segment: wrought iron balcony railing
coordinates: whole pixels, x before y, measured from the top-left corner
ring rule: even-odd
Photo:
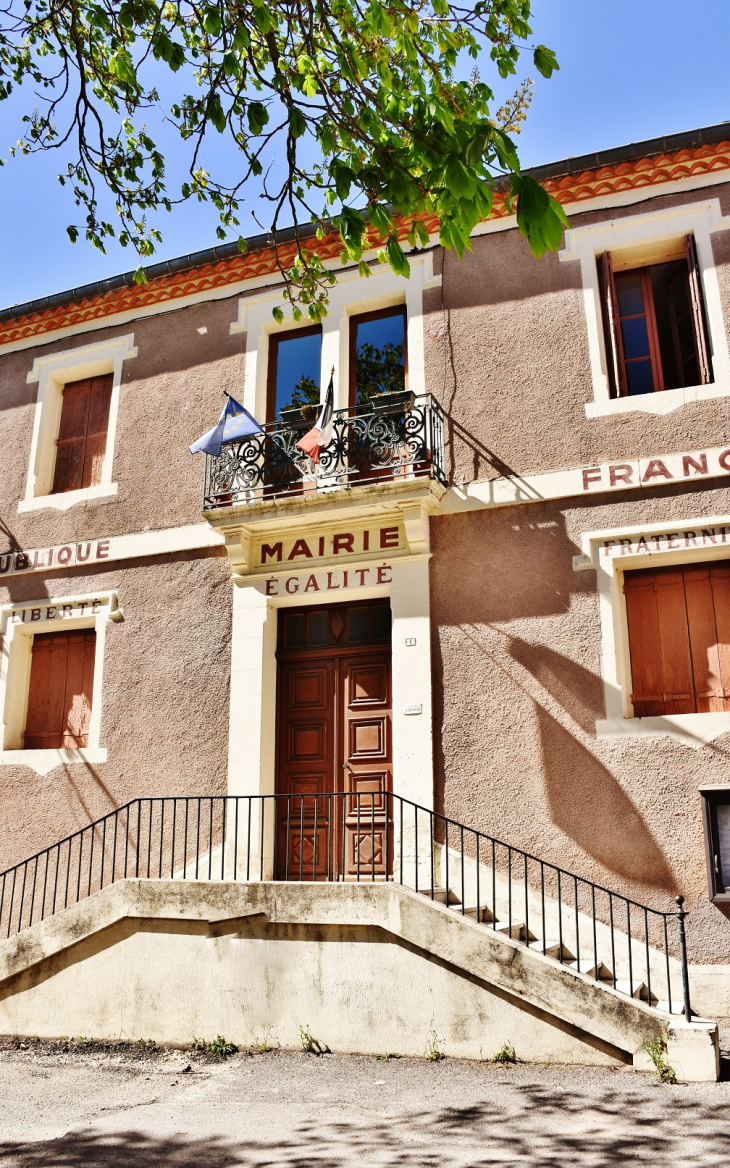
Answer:
[[[442,406],[429,394],[417,396],[409,392],[384,395],[365,406],[336,411],[332,440],[322,449],[318,465],[296,445],[315,421],[291,410],[292,417],[264,427],[264,433],[225,443],[218,457],[206,455],[203,506],[204,511],[237,503],[250,503],[336,488],[428,477],[446,485],[444,454],[444,427]]]

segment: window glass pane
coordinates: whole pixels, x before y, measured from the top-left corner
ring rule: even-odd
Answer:
[[[654,392],[654,385],[651,361],[648,359],[627,363],[626,370],[629,394],[633,395]]]
[[[350,609],[348,612],[348,638],[350,642],[366,642],[369,638],[369,631],[368,608],[362,608]]]
[[[725,890],[730,890],[730,803],[718,803],[716,808],[718,829],[718,843],[720,855],[721,880]]]
[[[354,321],[352,327],[356,329],[355,343],[356,357],[356,404],[366,404],[373,398],[385,393],[404,391],[405,387],[405,317],[401,310],[396,314],[365,321]]]
[[[389,606],[380,606],[372,608],[372,637],[374,641],[380,641],[389,640],[391,635],[391,611]]]
[[[305,646],[306,640],[306,616],[303,614],[298,614],[287,617],[286,622],[285,644],[287,649],[301,648]]]
[[[328,644],[329,636],[329,615],[326,611],[309,614],[309,646],[320,646]]]
[[[626,360],[649,356],[649,342],[647,326],[645,317],[637,317],[621,321],[621,326],[624,350]]]
[[[620,317],[641,314],[645,311],[640,275],[617,276],[615,281],[619,307],[619,313]]]
[[[277,343],[275,417],[279,417],[283,409],[309,404],[319,404],[320,396],[320,378],[321,332],[302,336],[296,334],[280,339]]]

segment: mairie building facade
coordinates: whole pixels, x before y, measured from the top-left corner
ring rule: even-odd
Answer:
[[[683,914],[693,1018],[730,1017],[730,135],[724,125],[543,167],[534,172],[571,218],[559,253],[535,261],[500,200],[461,261],[433,242],[411,254],[407,280],[372,258],[370,279],[341,267],[336,242],[323,244],[338,278],[322,325],[272,317],[283,293],[269,240],[251,239],[246,255],[218,248],[154,267],[144,287],[124,277],[0,312],[0,732],[0,866],[8,944],[62,919],[61,904],[81,906],[87,872],[102,896],[114,822],[115,866],[126,846],[126,878],[190,876],[194,819],[198,886],[217,872],[228,890],[239,880],[291,887],[290,945],[312,946],[302,885],[369,886],[372,897],[404,879],[404,860],[440,909],[477,900],[471,921],[496,927],[500,889],[512,889],[498,938],[514,952],[536,946],[545,978],[570,955],[577,993],[598,979],[650,1017],[673,1018],[687,997],[659,980],[682,963],[673,915],[651,932],[648,913]],[[422,967],[377,967],[348,949],[341,977],[384,1001],[397,982],[423,977],[424,1013],[404,1028],[441,1031],[456,1053],[487,1053],[472,1031],[477,990],[435,985],[457,961],[447,943]],[[611,1061],[622,1043],[565,1014],[551,990],[503,988],[514,1014],[500,1024],[528,1055]],[[11,962],[2,1031],[49,1032],[72,991],[71,966],[53,958],[54,1004],[34,998],[42,979]],[[247,409],[263,432],[222,445],[220,456],[190,455],[188,447],[217,421],[228,394]],[[598,950],[614,928],[648,954],[636,993],[634,965],[618,979]],[[314,424],[333,369],[333,434],[315,464],[296,444]],[[59,844],[101,821],[90,861]],[[368,1050],[366,1021],[342,1046]],[[460,1004],[456,1022],[438,1013],[448,994]],[[162,801],[175,797],[173,842]],[[217,837],[212,817],[240,816]],[[102,997],[87,1028],[104,1029]],[[207,994],[191,972],[190,998]]]

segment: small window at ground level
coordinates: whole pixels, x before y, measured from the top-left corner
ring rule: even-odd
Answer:
[[[730,893],[730,790],[714,792],[706,791],[702,792],[709,875],[710,893],[711,897]]]
[[[373,399],[386,394],[403,392],[406,387],[406,321],[405,306],[354,316],[350,319],[350,406],[367,405]]]
[[[636,717],[730,710],[730,561],[721,561],[647,570],[627,571],[624,575],[632,681],[631,699]]]
[[[316,409],[320,401],[320,375],[322,331],[319,325],[280,334],[273,334],[270,338],[267,396],[267,422],[271,423],[281,418],[282,412],[289,410],[299,410],[303,407],[310,406]]]
[[[699,270],[693,235],[685,237],[685,258],[614,273],[611,254],[607,252],[600,258],[599,264],[612,396],[630,396],[710,383],[712,374]]]
[[[66,384],[64,386],[52,492],[60,493],[100,484],[104,458],[106,451],[113,378],[111,374]]]
[[[87,748],[91,713],[96,635],[92,628],[65,632],[37,634],[33,641],[24,745],[25,749]]]

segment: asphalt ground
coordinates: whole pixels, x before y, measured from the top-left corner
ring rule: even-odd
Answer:
[[[187,1051],[130,1052],[87,1050],[50,1053],[32,1045],[26,1050],[0,1050],[0,1163],[3,1168],[69,1168],[76,1165],[134,1168],[292,1166],[300,1168],[340,1168],[345,1165],[431,1167],[517,1165],[532,1168],[613,1168],[730,1165],[730,1083],[667,1086],[625,1067],[614,1070],[529,1064],[499,1065],[452,1060],[402,1059],[275,1051],[218,1061],[192,1056]]]

